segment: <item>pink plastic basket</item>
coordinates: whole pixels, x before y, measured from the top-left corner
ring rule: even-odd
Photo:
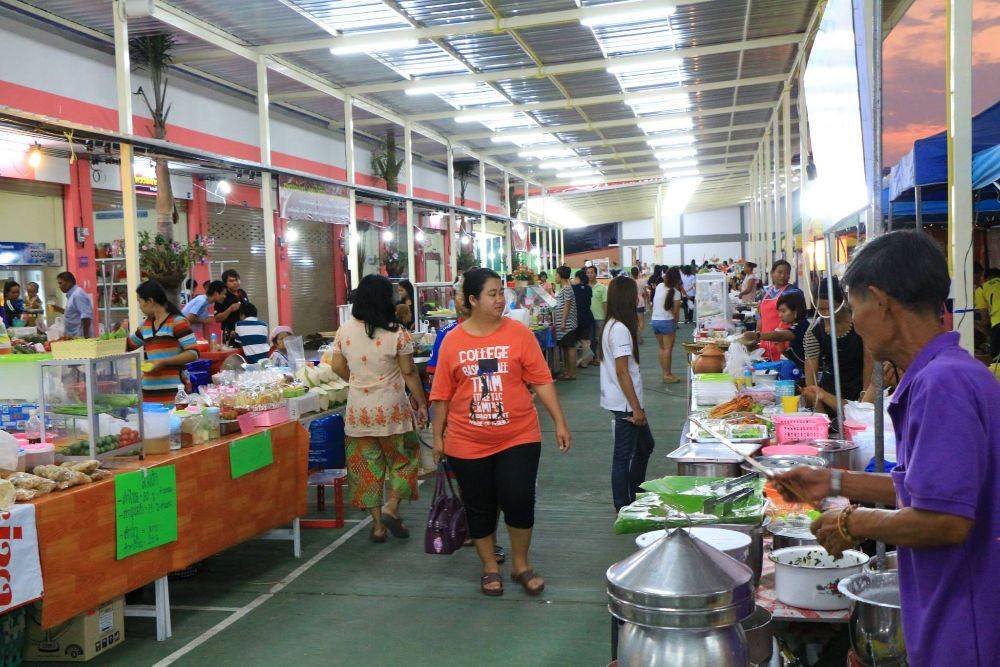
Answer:
[[[815,413],[789,413],[775,415],[773,419],[775,426],[777,443],[781,444],[807,440],[828,438],[830,419],[824,415]]]
[[[857,421],[849,420],[845,420],[844,427],[845,437],[852,442],[856,434],[867,430],[867,425]]]
[[[288,421],[290,419],[287,407],[283,407],[261,412],[244,414],[238,417],[238,421],[241,432],[245,434],[261,428],[272,426]]]

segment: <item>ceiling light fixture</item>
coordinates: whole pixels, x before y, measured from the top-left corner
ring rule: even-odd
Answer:
[[[564,179],[572,179],[599,175],[601,173],[596,169],[591,168],[589,169],[584,169],[558,172],[555,178]]]
[[[663,199],[661,212],[667,214],[679,214],[684,212],[691,199],[700,186],[702,179],[699,177],[691,178],[679,178],[670,181]]]
[[[517,118],[518,112],[513,111],[500,107],[497,108],[466,112],[458,115],[454,118],[455,122],[460,123],[483,122],[490,121],[511,120]]]
[[[676,58],[660,60],[627,64],[619,64],[608,66],[605,70],[611,74],[618,74],[643,71],[649,70],[649,71],[679,67],[683,63],[682,59]]]
[[[384,41],[374,39],[370,41],[358,42],[341,46],[335,46],[329,49],[331,55],[343,55],[369,53],[377,53],[402,50],[414,48],[420,45],[419,40],[415,39],[405,39]]]
[[[655,157],[659,160],[663,161],[668,160],[674,160],[687,158],[691,158],[697,155],[697,149],[693,148],[684,148],[662,151],[655,153]]]
[[[418,243],[423,243],[425,240],[425,234],[422,229],[418,229],[414,236],[414,240]]]
[[[700,176],[700,170],[695,168],[693,169],[683,169],[676,171],[664,171],[663,176],[669,178],[682,178]]]
[[[35,143],[28,153],[27,161],[29,166],[33,169],[37,169],[40,165],[42,160],[42,154],[40,144]]]
[[[641,122],[637,126],[645,133],[669,132],[685,130],[689,130],[693,128],[693,121],[691,117],[685,116],[676,116],[678,117],[658,118]]]
[[[216,186],[216,194],[225,197],[232,193],[232,187],[231,183],[227,180],[224,179],[219,181]]]
[[[597,176],[591,177],[574,179],[569,182],[569,185],[574,186],[581,186],[603,184],[604,180],[602,177]]]
[[[405,89],[405,94],[413,96],[418,95],[460,92],[474,90],[478,84],[474,81],[465,81],[463,82],[439,83],[436,84],[432,83],[418,84]]]
[[[602,7],[594,10],[593,14],[580,18],[580,24],[587,27],[630,24],[642,21],[665,20],[675,13],[677,7],[669,5],[652,9],[626,9],[632,3],[621,3]]]
[[[296,242],[299,238],[299,233],[296,229],[290,228],[285,230],[285,238],[286,242],[291,243]]]
[[[544,161],[539,164],[539,168],[549,170],[560,170],[578,168],[584,168],[590,166],[586,161],[579,159],[571,159],[567,160],[560,160]]]
[[[577,154],[572,150],[562,146],[530,149],[518,152],[518,157],[523,158],[536,158],[541,159],[559,157],[573,157]]]
[[[394,241],[394,233],[390,230],[384,230],[381,236],[383,241],[387,243]]]
[[[660,168],[666,170],[683,168],[696,167],[699,162],[695,159],[687,159],[685,160],[675,160],[660,162]]]
[[[672,134],[672,135],[652,137],[645,142],[653,148],[690,145],[694,144],[695,140],[694,136],[690,134]]]
[[[544,143],[551,143],[559,141],[554,135],[540,132],[505,132],[491,137],[491,143],[521,143],[525,144]]]

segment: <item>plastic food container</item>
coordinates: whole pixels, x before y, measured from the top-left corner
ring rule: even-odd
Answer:
[[[818,449],[814,446],[803,444],[788,444],[786,445],[777,445],[765,447],[761,450],[761,454],[766,457],[777,456],[797,455],[814,456],[818,456]]]
[[[33,470],[36,466],[43,465],[53,465],[55,462],[54,446],[47,443],[37,443],[35,444],[22,444],[20,449],[24,454],[24,465],[23,470]]]
[[[144,403],[143,408],[144,441],[143,445],[145,453],[156,454],[168,453],[170,449],[170,408],[164,404]]]

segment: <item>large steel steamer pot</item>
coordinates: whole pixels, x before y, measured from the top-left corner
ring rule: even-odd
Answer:
[[[827,439],[819,439],[817,440],[805,441],[798,444],[805,444],[815,447],[818,452],[818,456],[826,461],[828,467],[845,470],[858,470],[859,460],[859,445],[847,440]]]
[[[773,652],[773,638],[772,617],[771,613],[762,607],[758,606],[750,617],[743,620],[741,624],[746,635],[748,647],[748,654],[750,665],[758,666],[767,664],[771,659]]]
[[[765,530],[770,524],[772,520],[770,516],[765,515],[761,523],[757,524],[712,524],[717,527],[741,532],[750,536],[751,540],[750,548],[748,556],[748,562],[753,572],[753,580],[755,588],[760,580],[762,569],[764,550],[763,543]]]
[[[849,625],[849,633],[853,650],[864,663],[873,667],[905,667],[908,662],[902,626],[898,574],[895,570],[878,572],[864,571],[841,580],[838,585],[838,590],[852,601]]]
[[[689,462],[679,461],[677,464],[678,475],[685,476],[716,477],[723,477],[728,478],[741,476],[743,472],[738,462],[704,461]]]
[[[606,575],[610,614],[623,622],[619,630],[617,660],[619,667],[746,667],[749,663],[746,635],[740,623],[754,612],[755,604],[751,569],[692,536],[687,531],[675,529],[652,545],[611,566]]]

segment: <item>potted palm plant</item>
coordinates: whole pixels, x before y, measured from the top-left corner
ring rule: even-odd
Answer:
[[[404,162],[404,158],[400,153],[396,141],[395,130],[391,127],[387,130],[385,138],[371,155],[371,167],[373,176],[378,180],[383,181],[387,190],[394,193],[398,191],[398,181]],[[406,265],[405,257],[394,243],[386,243],[383,261],[387,273],[394,278],[402,275],[402,267]],[[399,211],[399,203],[393,199],[387,202],[387,213],[386,218],[389,229],[395,229],[398,223]]]

